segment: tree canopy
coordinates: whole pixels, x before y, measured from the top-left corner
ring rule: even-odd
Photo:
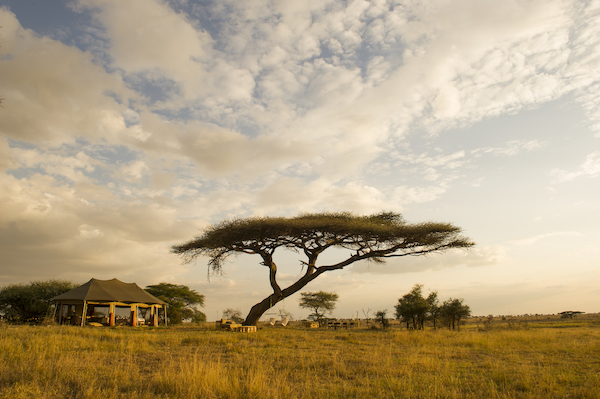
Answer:
[[[440,315],[443,321],[449,329],[460,329],[460,325],[461,319],[471,316],[471,311],[469,306],[464,303],[464,299],[460,298],[455,299],[451,298],[443,302],[440,308]]]
[[[294,217],[256,217],[228,220],[206,228],[201,235],[186,243],[172,247],[172,252],[183,257],[185,262],[191,262],[199,256],[208,256],[209,272],[220,273],[229,256],[242,253],[259,255],[262,259],[261,264],[269,269],[269,279],[273,293],[252,307],[245,321],[246,324],[255,324],[265,311],[283,299],[297,292],[320,275],[328,271],[338,270],[362,260],[382,262],[389,258],[413,255],[423,255],[455,248],[465,248],[475,245],[461,234],[461,229],[449,223],[429,222],[413,224],[407,223],[399,213],[385,212],[364,216],[341,212],[304,214]],[[278,248],[290,249],[303,254],[307,258],[300,263],[305,270],[296,282],[283,289],[277,281],[277,267],[272,257]],[[318,256],[330,247],[345,250],[346,256],[337,263],[317,265]]]
[[[335,309],[336,302],[338,299],[338,294],[331,292],[317,291],[319,292],[311,292],[301,293],[301,297],[298,305],[303,308],[310,309],[313,311],[308,318],[321,322],[325,315]]]
[[[241,310],[238,309],[228,308],[223,311],[222,316],[225,319],[230,320],[236,323],[241,323],[244,321]]]
[[[383,329],[386,329],[390,327],[390,322],[388,318],[387,317],[387,309],[383,310],[380,310],[376,312],[375,317],[376,322],[380,324]]]
[[[0,289],[0,311],[9,322],[39,322],[46,316],[53,297],[64,293],[78,286],[79,285],[69,281],[57,280],[49,280],[45,281],[37,281],[26,284],[11,284]]]
[[[440,306],[437,291],[433,291],[425,298],[422,293],[423,285],[419,284],[415,284],[410,292],[401,297],[395,307],[396,311],[395,314],[397,319],[405,322],[407,328],[420,329],[424,329],[425,320],[432,320],[434,329],[437,328],[436,322],[439,318],[450,329],[454,329],[459,328],[461,319],[470,316],[471,312],[469,306],[463,303],[464,299],[448,299]]]
[[[195,322],[206,321],[206,315],[197,309],[196,306],[204,307],[204,295],[200,294],[186,286],[167,283],[163,283],[147,286],[145,290],[168,304],[168,318],[170,324],[180,324],[185,320],[190,319]]]
[[[564,311],[559,313],[563,318],[568,318],[572,319],[574,315],[581,314],[585,313],[586,312],[578,311]]]
[[[437,314],[437,292],[431,292],[427,298],[423,297],[422,289],[424,285],[416,284],[411,291],[398,300],[398,303],[395,307],[396,311],[395,314],[397,319],[405,322],[408,329],[412,322],[412,329],[423,329],[425,320]]]

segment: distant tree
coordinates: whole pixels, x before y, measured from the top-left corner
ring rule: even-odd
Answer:
[[[388,318],[387,317],[387,309],[383,310],[381,310],[376,312],[375,317],[376,321],[380,324],[381,324],[382,328],[385,329],[389,328],[390,324],[390,322]]]
[[[206,315],[197,309],[197,306],[204,307],[205,296],[186,286],[167,283],[163,283],[147,286],[145,290],[168,304],[167,315],[169,324],[180,324],[185,320],[190,320],[193,322],[201,322],[206,321]]]
[[[56,280],[47,280],[45,281],[37,281],[26,284],[11,284],[0,289],[0,313],[3,313],[6,320],[10,322],[41,322],[48,312],[51,305],[51,298],[71,290],[79,285],[70,281]]]
[[[428,320],[432,320],[434,329],[437,329],[437,321],[440,316],[440,310],[437,290],[433,291],[426,297],[423,296],[423,285],[419,284],[415,284],[411,291],[398,300],[398,303],[395,307],[396,310],[395,315],[398,320],[406,323],[407,329],[411,328],[416,329],[424,329],[424,323]]]
[[[574,316],[578,314],[582,314],[586,312],[578,311],[564,311],[559,313],[560,314],[562,318],[568,318],[572,319],[573,317]]]
[[[241,310],[238,309],[228,308],[227,309],[223,311],[223,316],[221,316],[225,319],[230,320],[236,323],[241,323],[244,321]]]
[[[486,331],[492,329],[493,319],[494,321],[494,316],[491,314],[490,314],[483,320],[484,328]]]
[[[317,291],[319,292],[305,292],[301,293],[301,297],[299,303],[300,307],[312,310],[312,313],[307,318],[317,321],[321,323],[327,313],[331,313],[335,306],[338,299],[338,294],[331,292]]]
[[[366,324],[367,322],[367,327],[369,327],[371,318],[369,317],[369,313],[370,313],[372,309],[369,308],[365,311],[364,307],[362,310],[364,317],[365,315]]]
[[[451,224],[431,222],[415,224],[408,224],[398,213],[385,212],[368,216],[359,216],[348,213],[326,213],[306,214],[290,218],[278,217],[256,217],[226,221],[207,228],[201,235],[186,243],[172,247],[172,252],[182,256],[185,262],[191,262],[198,256],[209,256],[209,271],[221,273],[225,261],[230,255],[242,253],[259,255],[262,259],[261,264],[268,268],[270,283],[273,293],[252,307],[245,321],[245,325],[254,325],[266,311],[280,301],[299,291],[320,275],[329,271],[342,269],[356,262],[367,260],[382,263],[388,258],[415,255],[423,255],[455,248],[466,248],[475,244],[460,235],[461,229]],[[299,279],[283,290],[277,281],[277,267],[273,259],[275,251],[279,248],[288,249],[304,254],[307,258],[302,264],[306,269]],[[338,248],[346,251],[346,256],[336,263],[317,266],[317,258],[328,248]]]
[[[440,316],[440,306],[438,298],[438,294],[437,291],[432,291],[426,299],[429,305],[429,318],[433,323],[434,329],[437,329],[437,321]]]
[[[469,306],[464,304],[464,299],[453,299],[451,298],[445,301],[444,301],[440,308],[440,316],[445,323],[449,329],[460,329],[460,321],[465,318],[471,316],[471,311]]]
[[[396,310],[395,315],[397,319],[406,323],[407,329],[412,327],[414,329],[424,329],[424,323],[427,317],[431,307],[430,302],[425,298],[424,298],[422,293],[423,285],[419,284],[415,284],[410,292],[401,297],[398,301],[398,303],[395,307]]]

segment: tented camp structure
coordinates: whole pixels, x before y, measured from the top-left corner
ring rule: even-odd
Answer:
[[[134,326],[145,324],[156,326],[161,322],[166,325],[166,303],[158,298],[150,294],[134,283],[124,283],[117,279],[107,280],[92,279],[86,283],[70,291],[52,298],[52,301],[56,304],[54,318],[58,324],[85,325],[130,325]]]

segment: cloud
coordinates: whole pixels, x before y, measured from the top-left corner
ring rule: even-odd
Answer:
[[[9,169],[12,169],[18,166],[17,161],[13,158],[8,141],[4,137],[0,137],[0,172],[4,172]]]
[[[541,240],[554,237],[579,237],[583,236],[582,234],[577,232],[571,231],[560,231],[556,232],[553,232],[541,234],[539,235],[522,238],[515,240],[510,241],[511,244],[524,245],[532,245],[536,243]]]
[[[165,3],[153,0],[149,1],[134,0],[125,3],[113,0],[78,0],[73,8],[80,11],[89,9],[96,20],[100,22],[110,46],[111,64],[129,74],[139,74],[139,78],[154,80],[160,79],[156,74],[178,83],[178,87],[184,98],[196,98],[202,91],[202,86],[205,81],[207,64],[211,57],[213,41],[210,35],[195,26],[187,15],[175,12]]]
[[[538,140],[521,141],[519,140],[513,140],[508,142],[502,147],[486,147],[477,149],[470,151],[477,156],[481,156],[482,153],[487,154],[502,155],[509,156],[513,156],[523,151],[531,151],[536,149],[540,149],[544,144]]]
[[[168,252],[168,243],[190,237],[196,230],[195,224],[189,221],[178,220],[176,208],[141,201],[136,199],[124,199],[110,194],[99,197],[104,200],[91,202],[90,188],[80,191],[61,184],[51,177],[37,174],[27,179],[18,180],[9,175],[0,175],[0,207],[0,238],[3,263],[0,274],[4,278],[23,278],[27,276],[48,275],[71,278],[70,273],[79,270],[99,276],[126,270],[130,273],[155,267],[159,258],[163,264],[178,268],[178,261]]]
[[[510,260],[507,249],[505,247],[497,245],[491,245],[487,246],[475,247],[468,250],[453,250],[431,255],[414,257],[409,256],[398,258],[391,258],[384,264],[377,264],[366,262],[355,264],[349,269],[354,273],[363,274],[401,274],[434,270],[438,271],[459,266],[478,267],[506,263]]]
[[[130,111],[105,96],[108,108],[98,118],[70,131],[79,134],[102,127],[116,139],[130,139],[126,145],[171,150],[179,156],[191,158],[206,172],[234,174],[254,169],[259,174],[303,159],[321,157],[319,173],[350,173],[376,159],[390,137],[403,135],[412,122],[424,123],[433,131],[450,123],[471,122],[524,104],[538,103],[562,94],[568,86],[561,71],[537,72],[549,61],[541,54],[565,53],[565,35],[572,20],[560,3],[510,3],[495,6],[497,12],[480,15],[481,6],[467,1],[459,8],[443,3],[425,7],[398,7],[386,10],[380,3],[318,4],[309,2],[290,7],[278,3],[254,2],[215,4],[209,7],[211,15],[229,19],[210,32],[193,20],[193,14],[176,12],[161,2],[144,2],[144,7],[107,0],[81,0],[76,8],[82,12],[90,10],[104,32],[112,65],[122,70],[129,79],[174,81],[178,88],[153,105],[154,109],[170,110],[176,114],[191,107],[195,117],[204,118],[215,126],[198,129],[195,121],[184,121],[158,129],[147,113],[140,125],[131,122]],[[281,140],[279,145],[270,146],[249,139],[242,126],[249,127],[266,141]],[[342,46],[338,58],[323,53],[323,45],[334,40]],[[125,93],[127,85],[119,80],[118,74],[105,75],[116,80],[114,92]],[[356,49],[370,43],[364,59],[356,58]],[[299,136],[309,143],[322,142],[321,149],[298,141]],[[273,19],[268,11],[282,12],[281,19]],[[29,134],[45,129],[26,129]],[[435,180],[438,174],[430,173],[428,179]],[[550,94],[537,95],[542,88]],[[374,45],[383,39],[384,47]],[[55,128],[64,132],[65,125]],[[527,44],[534,39],[535,46]]]
[[[2,35],[4,44],[0,48],[0,82],[4,99],[2,117],[0,121],[0,132],[7,137],[28,142],[53,144],[69,142],[73,143],[79,136],[111,140],[126,128],[122,115],[124,108],[111,96],[104,94],[110,92],[118,96],[127,96],[132,94],[123,87],[119,76],[110,74],[94,63],[91,55],[47,37],[38,37],[31,31],[21,27],[13,14],[5,8],[0,8],[0,17],[3,21]]]
[[[442,185],[441,186],[415,187],[400,186],[395,188],[393,196],[398,202],[400,204],[404,205],[415,204],[433,201],[446,192],[447,188],[447,185]]]
[[[343,183],[321,179],[307,183],[301,179],[293,178],[276,179],[278,180],[258,193],[256,207],[258,212],[271,214],[278,213],[287,213],[296,211],[305,212],[328,210],[350,211],[362,214],[368,214],[383,209],[398,209],[400,204],[392,204],[386,201],[384,194],[374,187],[355,182]]]
[[[571,172],[566,171],[558,169],[554,169],[551,173],[551,175],[556,176],[556,182],[567,182],[582,177],[587,177],[592,178],[600,175],[600,152],[597,151],[587,155],[586,159],[580,166],[578,170]]]

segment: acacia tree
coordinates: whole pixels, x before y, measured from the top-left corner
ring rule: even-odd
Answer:
[[[310,309],[314,312],[309,315],[309,319],[317,320],[320,324],[326,313],[330,313],[335,307],[336,302],[338,299],[338,294],[331,292],[317,291],[319,292],[311,292],[301,293],[301,297],[299,303],[299,307]]]
[[[563,319],[569,317],[567,318],[573,319],[573,316],[578,314],[582,314],[585,312],[579,311],[564,311],[559,313]]]
[[[323,273],[344,268],[358,261],[367,260],[381,263],[389,258],[413,255],[424,255],[449,249],[471,247],[473,243],[460,235],[461,229],[449,223],[429,222],[409,225],[398,213],[385,212],[367,216],[361,216],[342,212],[305,214],[290,218],[280,217],[255,217],[225,221],[207,228],[201,235],[186,243],[172,247],[172,252],[182,256],[185,262],[190,262],[199,256],[208,256],[209,273],[221,273],[225,261],[232,254],[256,254],[262,258],[261,264],[268,269],[268,274],[273,293],[252,307],[244,322],[248,325],[255,325],[263,313],[283,299],[297,292]],[[306,260],[300,262],[305,271],[296,282],[283,289],[277,281],[277,266],[273,259],[275,251],[280,248],[289,249],[305,254]],[[340,261],[322,265],[317,264],[318,257],[329,248],[342,249],[345,255]]]

